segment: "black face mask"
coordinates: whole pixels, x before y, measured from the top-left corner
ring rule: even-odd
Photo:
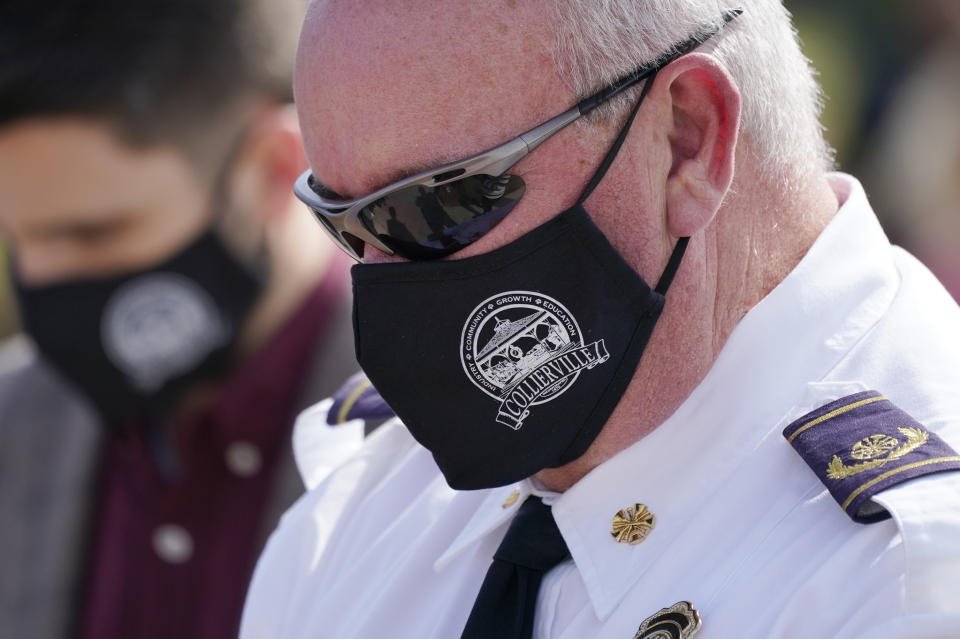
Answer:
[[[40,287],[25,286],[14,278],[24,330],[33,338],[42,356],[91,399],[111,425],[128,418],[161,419],[195,383],[219,376],[228,366],[239,328],[261,290],[263,277],[234,257],[210,229],[174,257],[149,269],[112,278],[80,280]]]
[[[601,430],[629,384],[664,305],[666,292],[686,248],[687,238],[680,238],[655,291],[625,262],[581,206],[617,154],[636,112],[636,106],[616,141],[576,205],[518,239],[489,253],[456,261],[422,262],[353,266],[356,356],[372,383],[418,441],[432,452],[449,485],[457,489],[477,489],[509,484],[550,467],[562,466],[582,456]]]
[[[598,434],[632,378],[665,301],[664,294],[687,242],[680,240],[657,290],[652,290],[621,257],[579,204],[515,241],[490,253],[458,261],[353,266],[355,336],[358,361],[378,391],[420,443],[431,451],[451,488],[472,489],[506,485],[547,468],[567,464],[583,454]]]

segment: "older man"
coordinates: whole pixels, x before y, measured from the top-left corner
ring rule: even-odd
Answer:
[[[242,637],[694,637],[945,637],[956,630],[960,607],[952,593],[960,580],[960,474],[960,459],[948,444],[960,438],[958,309],[923,266],[887,242],[854,178],[826,172],[831,163],[818,123],[818,92],[780,1],[755,0],[738,9],[707,1],[462,2],[444,5],[317,0],[307,14],[294,87],[312,171],[297,188],[337,244],[365,264],[354,267],[356,353],[371,380],[401,419],[375,435],[362,452],[298,502],[275,533],[256,570],[242,626]]]

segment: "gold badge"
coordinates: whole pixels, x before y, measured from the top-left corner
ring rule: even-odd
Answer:
[[[654,527],[655,523],[655,516],[647,509],[646,505],[638,503],[631,507],[618,511],[613,518],[613,528],[611,534],[617,542],[634,545],[643,541]]]
[[[688,639],[695,636],[701,628],[701,620],[699,614],[692,606],[690,602],[681,601],[668,608],[664,608],[644,621],[639,628],[633,639]]]

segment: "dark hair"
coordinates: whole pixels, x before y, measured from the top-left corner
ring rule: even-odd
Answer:
[[[50,0],[3,0],[0,10],[0,126],[29,117],[74,115],[102,119],[131,143],[147,144],[187,137],[253,97],[285,102],[291,100],[290,77],[299,16],[298,0]]]

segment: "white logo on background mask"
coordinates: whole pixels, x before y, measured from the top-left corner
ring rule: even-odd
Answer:
[[[171,273],[156,273],[137,278],[123,285],[106,304],[101,324],[102,339],[107,356],[143,392],[153,392],[168,380],[193,368],[229,340],[229,329],[209,294],[187,278]]]

